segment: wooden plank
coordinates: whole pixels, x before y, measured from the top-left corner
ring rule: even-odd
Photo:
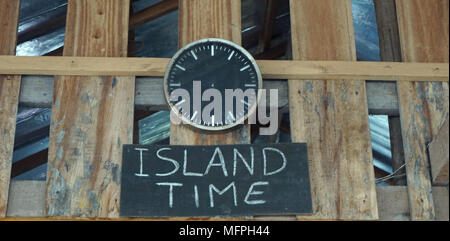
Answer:
[[[7,218],[0,218],[0,221],[11,220],[77,220],[81,221],[86,220],[109,221],[187,221],[191,221],[195,220],[204,221],[212,220],[216,221],[245,220],[232,217],[226,219],[222,217],[208,218],[186,218],[182,217],[168,218],[120,218],[114,217],[110,218],[100,217],[81,217],[67,216],[63,217],[55,216],[46,216],[45,206],[46,204],[46,181],[11,181],[11,189],[9,197],[9,203],[7,213]]]
[[[53,77],[47,76],[23,76],[21,90],[19,100],[20,105],[29,107],[50,108],[53,94],[52,91],[54,82]],[[169,110],[168,106],[163,95],[163,82],[161,78],[143,77],[136,77],[135,104],[135,108],[139,110],[157,111],[162,110]],[[288,104],[287,87],[287,82],[282,80],[263,81],[263,88],[267,90],[272,89],[277,89],[279,94],[279,100],[278,104],[280,108]],[[380,89],[376,89],[375,85],[373,94],[385,95],[386,93]],[[373,106],[374,111],[380,108]],[[389,103],[387,105],[383,104],[381,108],[385,108]],[[395,96],[386,99],[394,99]],[[395,109],[392,105],[390,108]],[[380,99],[377,96],[376,99]]]
[[[213,37],[219,37],[241,44],[241,1],[233,0],[229,1],[211,0],[213,1],[197,0],[191,1],[179,1],[179,48],[193,41],[204,38]]]
[[[376,186],[377,194],[377,200],[379,217],[379,221],[409,221],[410,219],[409,207],[407,186]]]
[[[449,116],[449,106],[448,83],[400,82],[398,86],[403,143],[405,156],[408,189],[412,220],[435,220],[435,211],[432,194],[429,165],[429,161],[427,155],[426,144],[430,142],[432,137],[436,135],[440,127]],[[402,56],[403,62],[449,62],[449,57],[449,0],[431,0],[427,1],[411,0],[396,0]]]
[[[21,77],[16,75],[0,75],[0,217],[4,217],[6,213],[11,170],[12,156],[14,144],[14,139],[16,124],[16,118],[20,84]],[[20,4],[20,0],[0,0],[0,55],[15,55],[17,32]]]
[[[437,137],[436,135],[431,143],[430,143],[428,148],[429,152],[430,161],[432,178],[432,185],[440,185],[444,186],[449,184],[449,123],[448,118],[438,132]]]
[[[122,157],[122,144],[131,144],[133,132],[134,92],[135,81],[134,77],[115,77],[111,76],[95,77],[60,76],[55,79],[51,122],[47,179],[47,194],[46,213],[50,216],[115,217],[119,216],[120,177]],[[130,0],[125,0],[109,1],[109,0],[84,1],[69,0],[66,29],[64,56],[120,57],[127,57],[127,50],[129,10]]]
[[[329,61],[305,61],[265,60],[256,60],[257,63],[260,68],[263,78],[268,79],[282,79],[315,80],[327,79],[334,80],[357,80],[361,79],[381,81],[393,81],[397,80],[406,81],[438,81],[449,82],[449,63],[406,63],[384,62],[369,62]],[[95,76],[104,75],[127,76],[131,74],[140,76],[163,77],[168,63],[170,59],[164,58],[114,58],[92,57],[84,57],[28,56],[0,56],[0,61],[2,64],[0,67],[0,74],[52,75],[81,76]]]
[[[381,60],[385,62],[401,62],[401,58],[400,43],[398,25],[396,9],[395,0],[375,0],[374,3],[375,11],[378,30],[379,41],[380,53]]]
[[[280,3],[276,0],[265,0],[265,12],[263,22],[263,27],[260,34],[258,45],[257,50],[258,48],[258,53],[261,53],[270,49],[271,45],[274,21],[276,16],[275,16],[277,8],[277,3]]]
[[[129,26],[129,30],[132,30],[141,25],[158,18],[163,16],[171,12],[176,10],[178,5],[178,0],[166,0],[161,2],[157,3],[130,16]],[[66,13],[62,16],[57,17],[59,18],[49,20],[29,29],[22,38],[22,42],[19,35],[19,43],[33,39],[34,38],[42,35],[46,32],[51,31],[52,29],[60,27],[65,25],[66,19]],[[62,46],[44,55],[46,56],[62,56],[64,46]],[[50,29],[48,25],[52,25]],[[44,28],[44,30],[41,29]]]
[[[382,1],[374,1],[379,38],[380,56],[382,61],[397,62],[401,61],[400,41],[399,37],[398,28],[397,15],[396,11],[395,0],[384,0]],[[392,179],[396,186],[397,185],[406,186],[406,177],[404,165],[403,140],[402,142],[400,119],[398,111],[395,115],[389,115],[389,128],[391,151],[392,157],[391,159],[393,172],[394,171],[398,170],[397,175],[405,175],[403,176],[399,176]],[[390,87],[390,89],[396,97],[395,98],[398,107],[398,97],[396,84]]]
[[[435,208],[436,217],[436,221],[449,221],[449,192],[448,187],[444,187],[434,186],[432,188],[434,204]]]
[[[53,94],[53,83],[54,81],[52,76],[31,76],[22,76],[21,89],[19,99],[19,105],[30,107],[50,108]],[[399,116],[398,107],[398,99],[396,91],[391,91],[396,88],[396,83],[392,82],[366,82],[368,105],[370,114],[381,114],[395,116]],[[161,78],[143,77],[136,77],[135,104],[135,108],[139,110],[147,110],[152,111],[169,110],[163,95],[163,82]],[[263,81],[263,86],[266,90],[271,89],[278,89],[280,107],[285,106],[288,102],[288,81],[278,80]]]
[[[10,191],[7,214],[6,220],[125,220],[168,220],[166,219],[143,219],[115,218],[111,219],[89,218],[67,217],[45,217],[45,193],[46,185],[44,181],[12,181]],[[379,217],[379,221],[397,221],[410,220],[408,196],[408,191],[406,186],[376,186]],[[433,187],[433,193],[436,210],[436,220],[449,220],[449,195],[446,187]],[[289,221],[296,220],[296,216],[256,216],[253,220],[270,221]],[[170,220],[205,220],[207,219],[177,218]],[[208,219],[209,220],[221,220],[216,218]]]
[[[226,1],[214,0],[193,0],[189,1],[179,1],[179,48],[195,40],[206,38],[219,38],[226,39],[241,45],[241,1],[237,0]],[[250,129],[247,124],[232,130],[223,131],[206,134],[198,130],[185,125],[177,125],[171,124],[170,143],[178,145],[207,145],[230,144],[246,144],[250,143]]]
[[[291,132],[293,142],[308,142],[308,151],[314,211],[313,219],[352,219],[369,220],[378,219],[377,205],[367,107],[365,81],[335,80],[309,81],[289,80],[289,84]],[[356,53],[350,0],[345,1],[321,0],[316,1],[302,0],[291,0],[290,4],[291,12],[293,58],[304,60],[327,60],[356,61]]]
[[[377,186],[377,199],[379,211],[379,221],[407,221],[411,220],[410,212],[410,208],[408,194],[408,188],[405,186]],[[434,199],[434,203],[436,208],[436,221],[449,221],[449,193],[447,187],[432,187],[432,191]]]
[[[369,110],[369,114],[380,115],[399,116],[398,107],[398,98],[396,88],[396,82],[366,81],[367,102]]]
[[[404,152],[401,129],[401,122],[399,116],[389,116],[388,118],[389,132],[391,148],[391,157],[392,168],[393,172],[397,171],[395,176],[399,176],[393,178],[395,185],[403,186],[407,185],[406,177],[406,173],[404,165],[405,163]]]
[[[54,76],[35,76],[29,75],[27,76],[22,76],[21,83],[19,98],[19,105],[27,107],[40,108],[51,108],[53,98],[53,94]]]
[[[11,181],[10,193],[8,202],[7,217],[44,217],[45,215],[46,195],[45,191],[46,189],[46,185],[45,181]]]

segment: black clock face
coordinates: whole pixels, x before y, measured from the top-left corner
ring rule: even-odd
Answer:
[[[249,114],[255,111],[258,98],[258,91],[261,87],[262,81],[259,69],[251,55],[241,47],[231,42],[219,39],[203,39],[190,44],[181,49],[172,59],[168,67],[165,78],[165,94],[170,106],[184,121],[198,128],[210,130],[218,130],[230,128],[243,122]],[[182,89],[190,95],[188,100],[182,97],[170,98],[171,92]]]

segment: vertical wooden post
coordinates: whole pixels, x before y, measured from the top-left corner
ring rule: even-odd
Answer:
[[[271,44],[273,29],[273,27],[276,15],[277,5],[280,2],[276,0],[265,0],[265,12],[263,20],[263,27],[260,34],[258,44],[258,53],[262,53],[270,49],[271,48]]]
[[[393,172],[397,171],[396,175],[400,176],[393,178],[394,185],[403,186],[407,186],[406,177],[406,169],[403,165],[405,164],[404,157],[404,151],[402,138],[400,117],[396,116],[388,116],[389,126],[390,141],[391,145],[392,167]]]
[[[17,75],[0,75],[0,218],[5,217],[6,213],[10,180],[15,131],[16,127],[16,120],[19,92],[20,88],[21,76]],[[0,0],[0,55],[15,55],[17,32],[20,4],[20,0]]]
[[[292,138],[293,142],[307,142],[314,211],[313,218],[330,219],[363,219],[367,220],[378,219],[378,215],[369,125],[365,81],[349,81],[345,80],[331,81],[309,81],[289,80],[289,90],[291,129]],[[291,0],[292,50],[294,60],[333,60],[356,61],[356,52],[352,16],[351,1],[317,0]]]
[[[179,0],[179,46],[181,47],[193,41],[204,38],[220,38],[230,40],[241,45],[241,4],[240,0],[231,0],[227,1],[217,0],[191,0],[187,1]],[[171,124],[170,143],[177,145],[205,145],[228,144],[246,144],[250,143],[250,129],[248,125],[244,125],[236,129],[211,133],[205,133],[184,125],[177,125]]]
[[[379,38],[380,56],[382,61],[395,62],[401,62],[400,40],[399,37],[395,0],[375,0],[374,3],[376,14]],[[392,160],[392,167],[393,171],[399,170],[396,175],[401,175],[406,173],[404,166],[402,169],[404,162],[403,143],[402,141],[400,119],[398,116],[388,116],[389,122],[390,137]],[[393,178],[394,185],[406,185],[406,177],[402,176]]]
[[[47,200],[46,211],[49,216],[117,217],[119,216],[120,179],[122,158],[122,144],[132,144],[135,77],[115,77],[111,76],[95,77],[59,76],[55,78],[50,136],[47,178]],[[130,0],[69,0],[67,17],[64,56],[117,57],[127,57],[127,50]]]
[[[427,154],[427,145],[437,133],[440,127],[449,116],[449,94],[448,83],[429,82],[408,82],[404,81],[397,84],[399,96],[400,112],[406,167],[408,191],[412,220],[435,220],[435,213],[430,176],[429,162]],[[402,60],[406,62],[449,62],[449,0],[430,0],[426,1],[414,0],[397,0],[396,3],[400,37]]]

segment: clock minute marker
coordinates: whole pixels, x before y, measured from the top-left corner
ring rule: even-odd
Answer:
[[[229,62],[233,56],[235,52],[234,49],[229,56],[228,59]]]
[[[195,60],[198,60],[198,58],[194,51],[192,50],[190,51]]]
[[[214,56],[215,54],[214,50],[214,46],[212,44],[211,47],[211,56]]]
[[[240,72],[242,72],[251,67],[249,66],[251,65],[248,65],[240,69]]]
[[[187,70],[183,67],[177,64],[176,63],[176,67],[183,71],[185,71]]]
[[[245,84],[245,87],[256,87],[256,84]]]

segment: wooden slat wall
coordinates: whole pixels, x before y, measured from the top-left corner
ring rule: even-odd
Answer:
[[[47,177],[47,200],[46,211],[48,216],[119,217],[120,178],[122,157],[122,144],[132,144],[135,77],[115,77],[111,76],[93,77],[60,76],[55,78],[50,136],[49,153]],[[69,0],[67,17],[64,56],[121,57],[127,57],[128,28],[130,0]]]
[[[220,38],[230,40],[241,45],[241,0],[235,0],[226,1],[216,0],[195,0],[185,1],[179,0],[179,48],[195,40],[206,38]],[[177,125],[171,124],[170,135],[170,143],[177,145],[205,145],[228,144],[246,144],[250,143],[250,129],[247,124],[231,131],[214,132],[210,132],[206,134],[203,132],[184,125]]]
[[[61,76],[55,78],[48,170],[46,188],[46,214],[50,216],[118,218],[122,144],[132,143],[134,96],[134,77],[101,77]],[[344,80],[332,81],[289,80],[289,89],[292,137],[294,142],[308,142],[313,197],[314,215],[297,217],[301,219],[378,219],[378,214],[369,131],[365,82]],[[435,204],[431,185],[430,170],[426,147],[449,117],[448,82],[421,82],[399,81],[398,87],[403,140],[407,170],[409,205],[412,220],[436,220]],[[292,36],[293,58],[299,60],[356,60],[350,0],[336,2],[332,0],[291,0]],[[129,0],[69,0],[64,56],[127,57]],[[449,0],[396,0],[402,60],[406,62],[449,62],[449,21],[448,14]],[[241,43],[240,1],[192,0],[180,2],[180,46],[204,37],[219,37]],[[0,218],[5,216],[9,185],[11,160],[20,81],[20,76],[0,76]],[[182,126],[172,126],[171,144],[223,144],[250,143],[248,125],[231,132],[215,134],[203,134]],[[15,51],[20,0],[0,0],[0,55],[13,55]],[[443,194],[448,199],[448,192]]]
[[[13,148],[16,125],[16,118],[21,76],[15,75],[0,75],[0,217],[4,217],[6,213],[10,180]],[[17,32],[20,4],[20,0],[0,0],[0,55],[15,55]]]
[[[307,142],[314,212],[313,218],[326,219],[362,219],[369,220],[378,218],[371,145],[369,133],[368,111],[366,96],[365,81],[350,81],[346,80],[330,81],[307,81],[289,80],[290,113],[292,142]],[[319,0],[290,0],[291,13],[292,43],[293,58],[297,60],[335,60],[356,61],[356,52],[352,16],[351,1]]]
[[[448,83],[398,82],[398,88],[403,142],[405,157],[411,216],[411,220],[435,220],[435,214],[430,177],[429,162],[426,149],[428,144],[437,133],[440,127],[449,116],[449,108]],[[396,0],[402,56],[403,62],[449,62],[449,0]]]

